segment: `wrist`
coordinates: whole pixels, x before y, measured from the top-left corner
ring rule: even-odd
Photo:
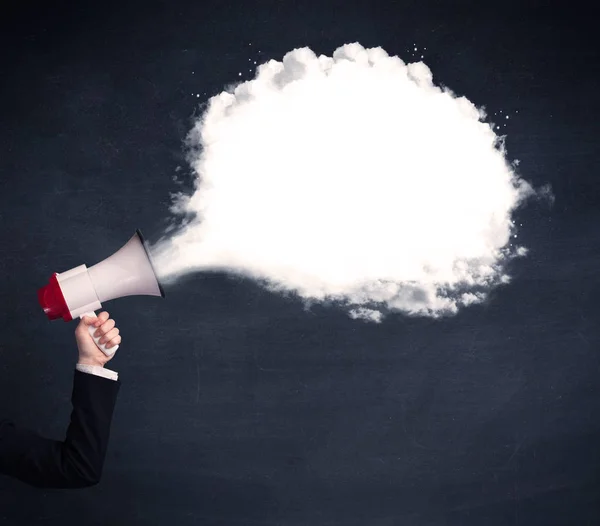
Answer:
[[[104,367],[104,363],[102,363],[98,361],[89,359],[79,359],[77,363],[77,365],[87,365],[100,367]]]

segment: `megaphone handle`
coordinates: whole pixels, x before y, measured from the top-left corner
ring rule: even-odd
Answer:
[[[106,344],[99,344],[100,337],[95,337],[94,334],[97,328],[92,325],[91,324],[88,328],[89,333],[98,347],[105,355],[109,357],[113,356],[116,351],[119,347],[119,344],[109,349],[106,348]],[[80,318],[81,320],[84,316],[93,317],[98,317],[92,310],[81,315]]]

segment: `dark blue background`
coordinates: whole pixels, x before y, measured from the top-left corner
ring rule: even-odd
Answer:
[[[506,129],[509,159],[520,159],[520,175],[537,186],[550,182],[557,200],[552,208],[535,202],[518,213],[519,240],[532,251],[512,266],[513,283],[495,290],[488,304],[467,309],[454,318],[438,321],[392,316],[379,326],[355,322],[338,309],[318,307],[307,313],[299,302],[263,291],[252,282],[220,274],[194,275],[166,290],[167,298],[129,297],[104,305],[123,332],[123,345],[109,367],[119,371],[122,382],[103,479],[99,486],[80,491],[36,490],[4,477],[0,478],[0,523],[10,525],[278,525],[401,526],[590,525],[600,523],[600,360],[598,343],[599,185],[598,180],[599,50],[594,16],[567,2],[559,11],[533,2],[504,2],[492,8],[489,2],[136,2],[126,0],[116,3],[80,2],[13,2],[0,8],[0,271],[1,275],[0,414],[55,438],[63,437],[68,422],[73,369],[77,356],[72,324],[46,321],[35,294],[51,275],[84,263],[91,266],[119,249],[139,227],[152,242],[159,238],[168,217],[169,194],[190,186],[181,144],[201,103],[259,63],[305,45],[329,56],[339,45],[356,41],[411,60],[413,44],[422,49],[435,79],[493,113],[501,110],[512,115]]]

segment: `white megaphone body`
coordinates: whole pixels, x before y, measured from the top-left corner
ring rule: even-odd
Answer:
[[[95,311],[102,307],[102,303],[116,298],[134,295],[166,296],[157,276],[142,234],[139,228],[133,237],[118,251],[106,259],[89,268],[84,264],[62,273],[55,273],[50,279],[49,284],[38,290],[39,303],[50,320],[62,318],[67,322],[79,317],[96,316]],[[96,329],[90,325],[89,330],[99,348],[108,356],[112,356],[117,349],[118,345],[109,349],[99,343],[93,335]]]

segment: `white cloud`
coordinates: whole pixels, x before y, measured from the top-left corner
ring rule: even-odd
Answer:
[[[535,190],[515,173],[507,159],[503,141],[484,120],[484,113],[465,98],[434,85],[431,70],[422,62],[407,64],[380,48],[366,49],[355,43],[338,48],[331,57],[317,56],[308,48],[292,50],[280,62],[272,60],[258,66],[255,78],[214,96],[188,136],[190,164],[198,177],[192,195],[175,194],[171,211],[184,219],[183,228],[151,247],[161,277],[166,284],[191,271],[221,270],[252,277],[273,291],[294,292],[308,301],[335,300],[346,307],[351,317],[380,321],[384,310],[431,316],[456,313],[460,307],[483,301],[489,288],[510,281],[503,268],[509,259],[526,253],[525,247],[513,248],[509,240],[516,231],[511,215]]]

